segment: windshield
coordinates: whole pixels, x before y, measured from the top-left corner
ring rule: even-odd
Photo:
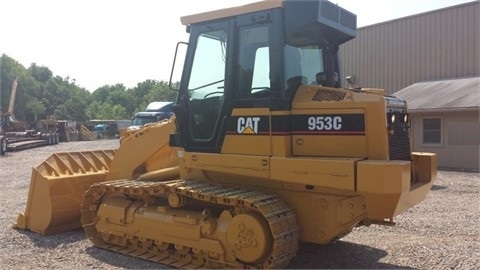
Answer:
[[[301,46],[297,47],[287,45],[284,47],[285,61],[285,74],[287,86],[293,87],[297,87],[302,84],[321,85],[331,87],[341,87],[341,83],[339,80],[338,67],[335,58],[335,48],[323,47],[316,45]]]
[[[302,84],[316,84],[316,74],[320,72],[324,72],[325,70],[323,63],[322,49],[316,46],[294,47],[286,44],[284,54],[285,52],[285,76],[287,80],[294,78],[299,78]]]
[[[137,126],[141,126],[146,124],[149,123],[155,122],[157,121],[157,117],[155,116],[143,116],[139,117],[135,117],[133,120],[133,125]]]
[[[192,75],[189,82],[188,88],[192,99],[202,99],[206,96],[223,95],[225,71],[225,62],[226,44],[225,40],[227,32],[219,30],[201,34],[198,38],[195,57],[192,68]]]

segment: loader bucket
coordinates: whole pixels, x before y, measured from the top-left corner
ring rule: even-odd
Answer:
[[[104,181],[109,170],[110,165],[117,150],[99,150],[97,151],[69,152],[52,154],[50,157],[38,166],[32,169],[31,179],[26,209],[24,213],[19,214],[14,228],[27,229],[42,234],[51,234],[74,229],[81,228],[80,213],[80,208],[84,194],[93,183]]]

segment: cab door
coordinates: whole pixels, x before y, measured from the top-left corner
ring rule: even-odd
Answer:
[[[182,146],[188,151],[213,152],[219,152],[221,145],[220,129],[223,121],[227,114],[225,106],[228,93],[225,88],[228,84],[227,71],[230,48],[229,35],[231,22],[225,21],[200,25],[194,25],[191,29],[189,46],[187,54],[175,111],[179,124]]]
[[[240,15],[213,22],[192,25],[188,50],[175,111],[179,125],[181,145],[188,151],[220,153],[225,142],[226,134],[238,137],[252,135],[246,132],[237,132],[253,124],[259,116],[264,120],[259,124],[267,130],[259,130],[252,136],[263,136],[266,142],[256,144],[266,148],[260,152],[266,155],[270,154],[270,114],[272,99],[280,94],[280,76],[281,58],[271,56],[272,36],[280,37],[280,30],[272,31],[273,19],[280,16],[280,9],[275,12],[269,11],[262,11]],[[230,143],[228,153],[237,153],[238,149]],[[272,69],[272,60],[276,68]],[[280,52],[280,47],[273,50]],[[279,41],[272,44],[281,44]]]

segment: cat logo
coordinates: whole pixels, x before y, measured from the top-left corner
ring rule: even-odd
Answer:
[[[258,133],[258,129],[260,118],[261,117],[239,117],[237,121],[237,133],[240,134],[256,134]]]

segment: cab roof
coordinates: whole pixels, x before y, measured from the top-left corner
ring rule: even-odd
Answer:
[[[181,17],[181,23],[184,25],[189,25],[201,22],[213,20],[227,17],[259,11],[263,10],[267,10],[275,8],[279,8],[283,7],[283,0],[267,0],[265,1],[256,2],[240,6],[222,9],[207,12],[191,15]]]

